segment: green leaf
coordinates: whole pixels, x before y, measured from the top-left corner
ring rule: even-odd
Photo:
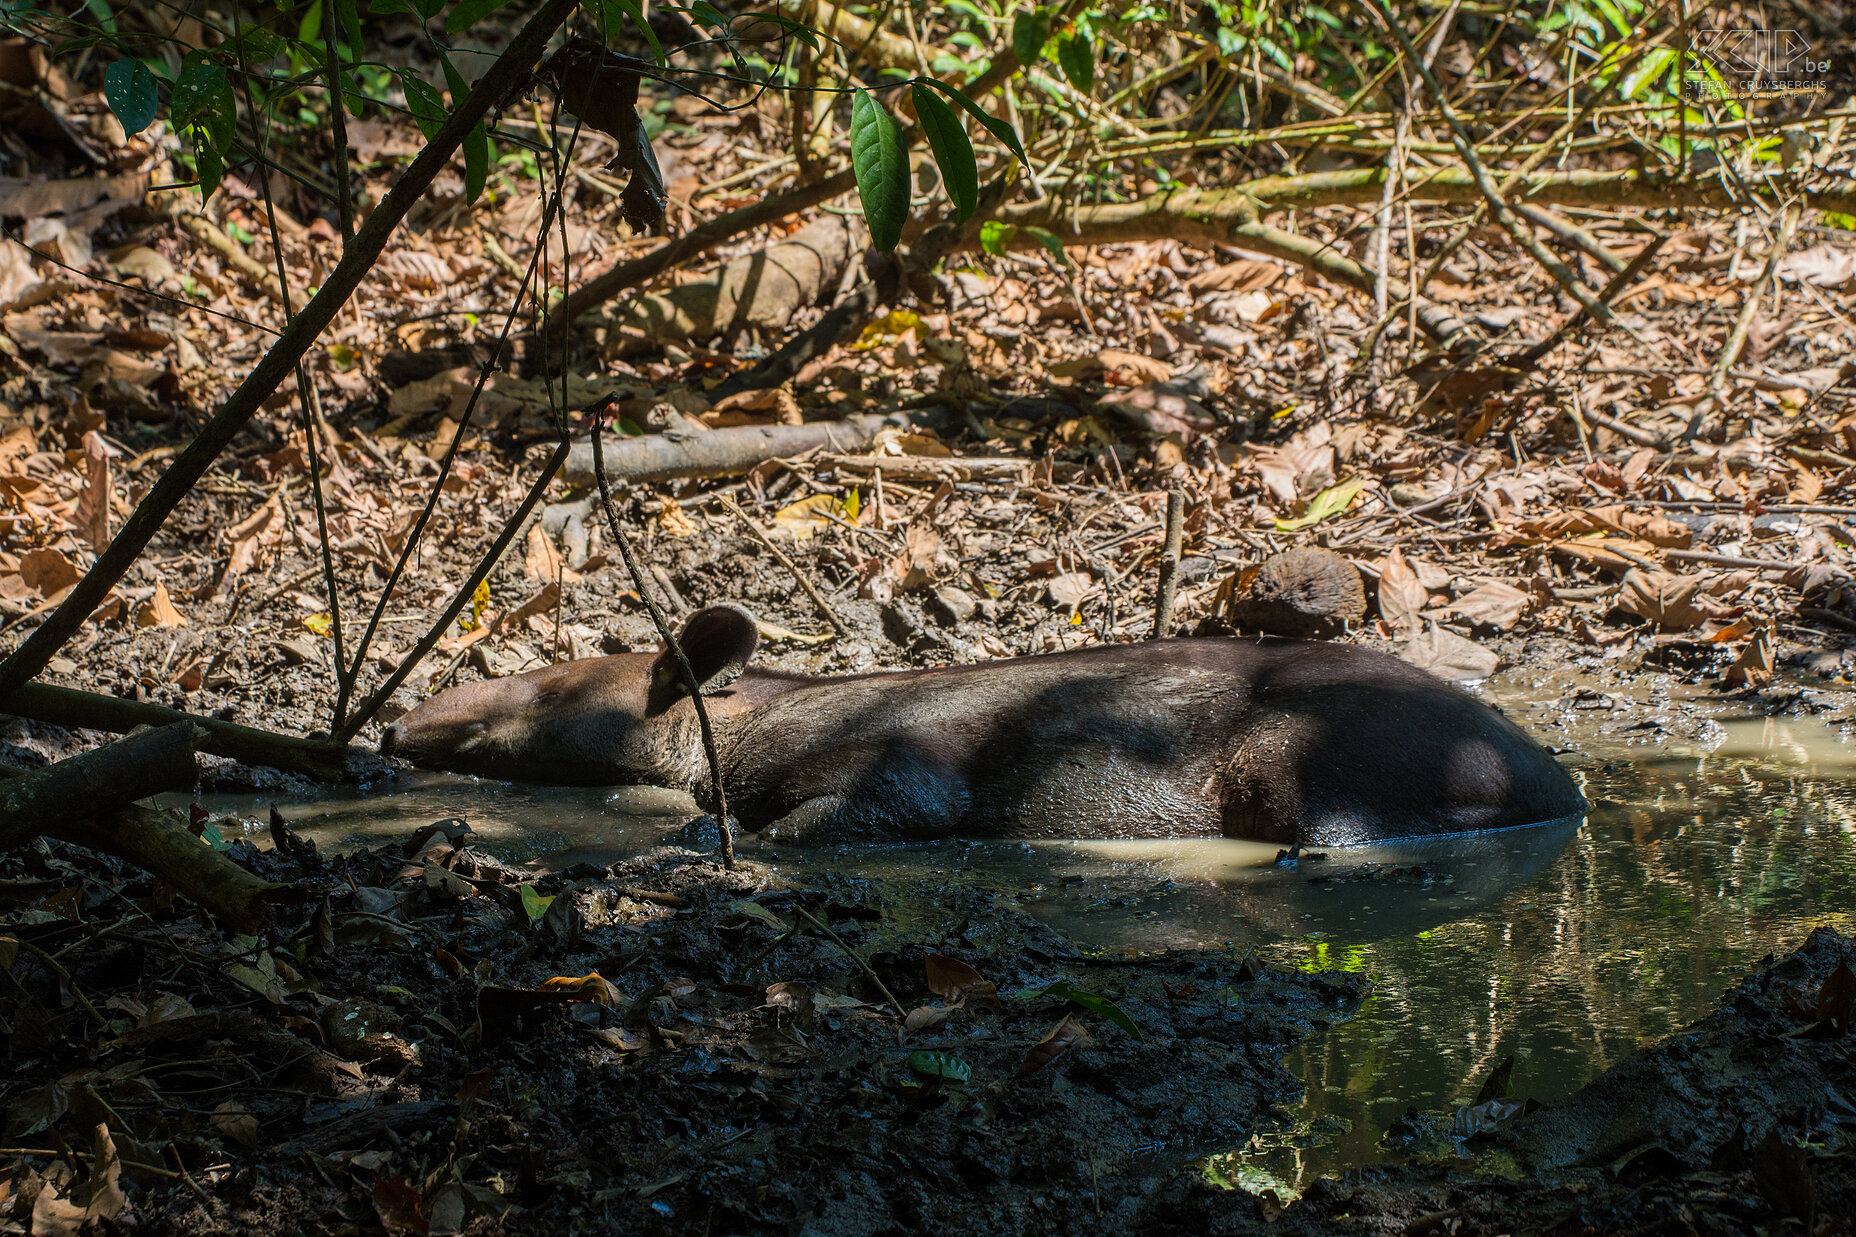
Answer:
[[[1044,228],[1026,225],[1023,229],[1024,233],[1039,242],[1058,263],[1066,268],[1072,265],[1064,250],[1063,242],[1056,234]]]
[[[1014,17],[1012,36],[1012,49],[1021,66],[1029,67],[1039,59],[1049,36],[1049,16],[1045,10],[1021,10]]]
[[[785,931],[789,926],[775,914],[760,904],[746,900],[739,900],[730,903],[728,910],[732,912],[761,922],[778,931]]]
[[[428,20],[437,15],[444,6],[445,0],[415,0],[415,7],[422,18]]]
[[[615,38],[629,25],[648,42],[659,65],[665,64],[666,58],[660,40],[646,19],[642,7],[642,0],[600,0],[603,20],[602,35],[608,39]]]
[[[153,121],[158,111],[158,96],[155,78],[146,65],[132,58],[122,58],[111,63],[105,71],[104,91],[107,102],[129,136],[139,133]]]
[[[274,32],[264,27],[255,25],[245,27],[239,38],[240,60],[255,64],[262,64],[278,56],[284,49],[284,40]]]
[[[333,0],[342,35],[347,44],[350,56],[358,58],[362,45],[362,36],[359,18],[356,8],[356,0]]]
[[[480,196],[486,184],[489,170],[493,163],[493,150],[484,123],[478,122],[467,135],[462,145],[466,171],[465,184],[467,204],[473,204]],[[452,106],[454,111],[469,93],[469,88],[447,54],[440,50],[441,62],[452,97]]]
[[[1083,35],[1071,33],[1059,39],[1056,46],[1056,59],[1066,79],[1079,92],[1088,93],[1094,85],[1094,50],[1088,39]]]
[[[964,1083],[971,1078],[971,1067],[963,1060],[949,1053],[939,1051],[921,1050],[910,1054],[908,1064],[911,1071],[928,1078],[940,1078],[947,1082]]]
[[[1292,532],[1309,527],[1348,509],[1363,488],[1364,482],[1359,479],[1353,479],[1324,490],[1311,499],[1304,515],[1287,520],[1277,520],[1274,525],[1279,532]]]
[[[953,111],[939,95],[918,81],[912,87],[911,93],[924,134],[941,175],[948,197],[955,207],[957,220],[963,222],[972,215],[978,204],[978,170],[972,146]]]
[[[401,69],[395,71],[402,85],[408,107],[426,139],[431,140],[443,125],[445,114],[441,95],[431,84],[411,69]]]
[[[1068,1000],[1106,1019],[1126,1032],[1138,1041],[1145,1039],[1138,1027],[1131,1018],[1114,1003],[1103,997],[1074,988],[1066,981],[1059,980],[1042,989],[1042,994]]]
[[[908,211],[910,192],[908,161],[899,125],[865,90],[854,90],[850,138],[854,174],[874,248],[889,253],[899,242]]]
[[[195,126],[203,130],[209,142],[221,156],[230,149],[236,134],[236,106],[225,67],[204,57],[204,53],[192,52],[187,57],[173,87],[170,105],[172,123],[176,129]]]
[[[539,922],[544,917],[554,900],[554,896],[545,896],[540,894],[533,885],[525,884],[518,887],[522,906],[531,926]]]
[[[1029,167],[1028,158],[1016,133],[1011,125],[986,113],[976,102],[959,90],[938,80],[929,79],[927,83],[950,97],[965,111],[985,127],[1024,164]]]
[[[448,33],[458,33],[466,30],[477,21],[502,7],[508,0],[460,0],[447,19],[444,27]]]
[[[980,230],[980,241],[983,251],[992,256],[1001,256],[1006,252],[1018,231],[1017,226],[1004,223],[994,220],[983,221]]]

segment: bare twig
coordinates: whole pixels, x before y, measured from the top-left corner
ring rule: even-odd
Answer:
[[[1165,541],[1160,570],[1159,585],[1153,638],[1165,638],[1171,631],[1176,601],[1178,573],[1182,546],[1184,495],[1180,489],[1174,488],[1168,491]]]
[[[590,410],[592,456],[601,504],[611,538],[619,550],[635,588],[661,638],[677,663],[692,703],[708,764],[725,870],[735,870],[735,858],[724,782],[712,727],[697,678],[685,652],[672,630],[662,609],[649,589],[630,539],[624,532],[614,509],[603,463],[601,423],[611,404],[611,396]],[[566,446],[564,442],[557,459],[564,458]]]

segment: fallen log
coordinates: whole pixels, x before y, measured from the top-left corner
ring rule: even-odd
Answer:
[[[607,481],[618,483],[656,483],[675,479],[740,475],[769,460],[793,457],[821,449],[847,453],[867,447],[884,428],[932,427],[943,422],[948,414],[946,408],[933,407],[915,410],[853,416],[837,421],[808,422],[798,425],[741,426],[689,434],[650,435],[613,442],[604,452]],[[574,444],[560,475],[571,484],[589,484],[595,477],[590,441]]]
[[[48,833],[73,820],[116,809],[165,791],[191,789],[198,776],[191,725],[178,723],[147,730],[39,769],[24,771],[0,785],[0,848],[15,846],[32,837]]]
[[[125,733],[139,726],[168,726],[181,721],[192,722],[197,749],[250,764],[304,774],[321,780],[342,781],[351,771],[350,759],[366,755],[341,743],[276,734],[230,722],[196,716],[160,705],[32,681],[0,702],[0,712],[61,726]]]
[[[45,836],[121,858],[153,874],[238,932],[255,932],[268,922],[270,906],[300,897],[294,888],[262,880],[195,837],[180,814],[142,806],[132,800],[163,791],[190,788],[197,774],[192,745],[193,727],[183,722],[129,736],[106,746],[34,771],[0,762],[0,851]]]
[[[734,259],[695,280],[633,299],[613,318],[618,327],[642,334],[640,345],[724,337],[730,339],[747,327],[780,332],[797,311],[832,296],[867,239],[860,221],[828,213],[793,235],[763,249]]]

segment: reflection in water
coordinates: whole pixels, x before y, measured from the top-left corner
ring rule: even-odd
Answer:
[[[1739,972],[1769,952],[1795,946],[1817,925],[1851,928],[1856,886],[1856,749],[1819,723],[1755,720],[1725,723],[1727,738],[1712,755],[1672,752],[1588,769],[1587,795],[1598,807],[1558,859],[1495,906],[1422,932],[1387,936],[1343,928],[1264,950],[1277,961],[1309,967],[1336,966],[1373,973],[1377,988],[1356,1017],[1292,1051],[1286,1063],[1309,1084],[1290,1131],[1256,1140],[1251,1151],[1211,1165],[1213,1176],[1280,1189],[1383,1156],[1379,1135],[1408,1107],[1444,1111],[1471,1101],[1485,1077],[1511,1051],[1515,1094],[1550,1100],[1570,1093],[1625,1055],[1703,1015]]]
[[[1380,1133],[1409,1107],[1446,1111],[1470,1100],[1493,1067],[1512,1051],[1515,1093],[1548,1101],[1571,1092],[1630,1051],[1701,1016],[1741,969],[1826,923],[1851,929],[1856,882],[1856,748],[1819,723],[1757,719],[1724,722],[1718,747],[1617,743],[1618,761],[1592,760],[1607,744],[1586,744],[1586,792],[1596,808],[1584,823],[1344,851],[1279,869],[1275,847],[1237,841],[1004,843],[957,842],[799,854],[744,839],[741,852],[803,881],[811,863],[888,884],[899,905],[926,874],[996,889],[1090,949],[1220,948],[1253,944],[1278,964],[1369,972],[1377,987],[1357,1016],[1292,1051],[1287,1064],[1309,1084],[1289,1128],[1260,1135],[1249,1149],[1213,1159],[1207,1175],[1289,1193],[1313,1176],[1381,1158]],[[443,775],[418,775],[364,796],[283,806],[294,827],[327,847],[382,842],[442,816],[464,816],[487,848],[509,861],[610,862],[659,843],[695,809],[686,797],[666,792],[528,788]],[[208,806],[262,821],[270,799],[218,796]]]

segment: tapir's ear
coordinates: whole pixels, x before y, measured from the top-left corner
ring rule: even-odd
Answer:
[[[759,645],[758,624],[751,613],[739,605],[725,604],[704,608],[690,617],[678,639],[704,695],[726,687],[741,675]],[[653,663],[651,691],[651,712],[656,712],[688,691],[675,656],[666,648]]]

